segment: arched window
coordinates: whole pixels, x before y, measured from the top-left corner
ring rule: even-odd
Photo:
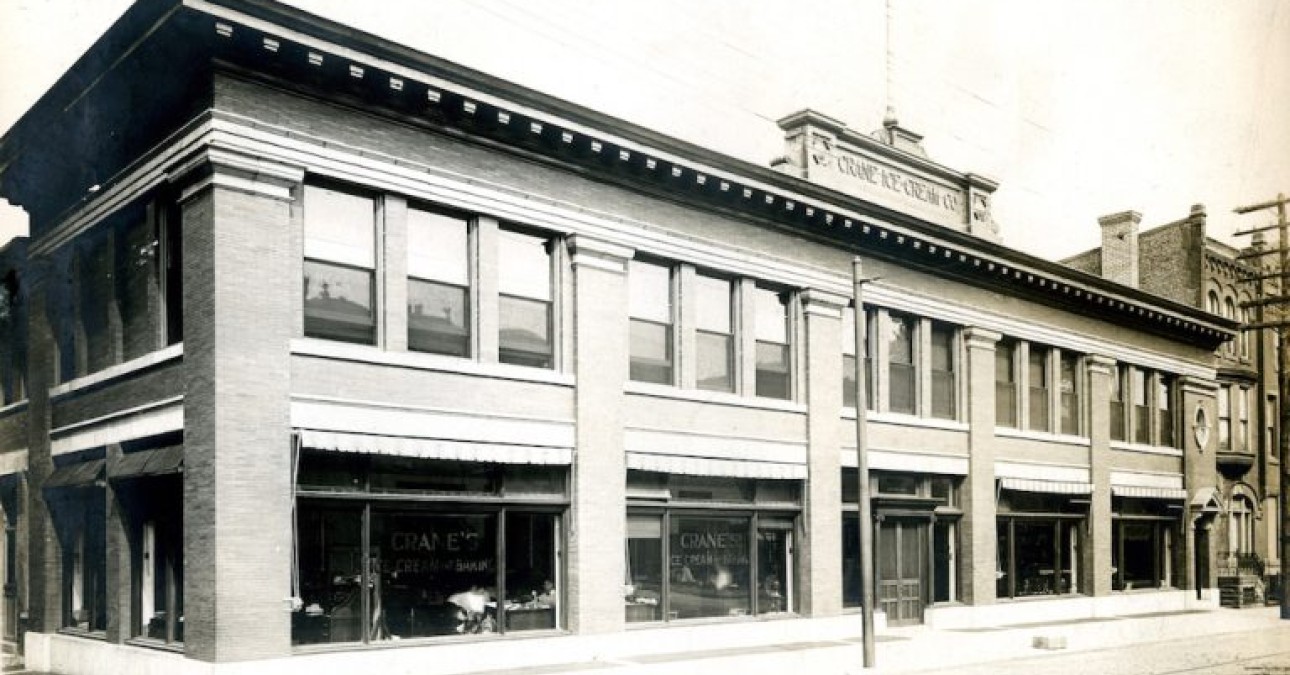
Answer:
[[[1207,303],[1206,308],[1209,313],[1214,314],[1219,314],[1220,310],[1219,296],[1215,290],[1209,290],[1207,297]]]

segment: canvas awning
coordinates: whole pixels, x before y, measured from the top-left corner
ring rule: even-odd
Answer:
[[[626,458],[627,468],[637,470],[675,474],[764,479],[807,479],[807,467],[802,464],[741,460],[707,458],[666,454],[656,454],[637,452],[628,452]]]
[[[1174,500],[1186,500],[1188,491],[1182,488],[1147,487],[1137,486],[1121,486],[1111,485],[1112,496],[1123,497]]]
[[[438,439],[308,430],[300,430],[302,447],[321,450],[430,459],[518,464],[567,465],[572,461],[572,448],[468,442]]]
[[[1092,483],[1082,482],[1045,480],[1035,479],[1009,478],[1000,478],[1002,488],[1010,490],[1056,494],[1080,494],[1085,495],[1093,493]]]
[[[182,472],[184,456],[184,450],[182,444],[139,451],[124,454],[120,460],[113,465],[111,475],[112,479],[136,478],[174,474]]]
[[[56,467],[43,483],[43,488],[59,488],[89,486],[104,478],[105,459],[95,459]]]

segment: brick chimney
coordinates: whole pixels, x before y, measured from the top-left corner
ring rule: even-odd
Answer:
[[[1137,287],[1139,282],[1139,248],[1138,237],[1141,214],[1135,211],[1125,211],[1100,217],[1098,221],[1102,230],[1101,263],[1101,273],[1104,278],[1122,284]]]

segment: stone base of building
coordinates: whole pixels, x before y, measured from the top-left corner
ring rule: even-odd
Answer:
[[[554,635],[524,638],[503,638],[451,643],[392,644],[375,647],[342,647],[299,653],[276,659],[215,664],[187,658],[181,654],[132,645],[121,645],[69,635],[28,633],[25,638],[27,669],[64,675],[95,675],[107,673],[129,673],[136,675],[344,675],[360,672],[429,675],[526,668],[697,650],[729,649],[795,642],[822,642],[855,638],[861,633],[859,613],[827,618],[789,618],[628,629],[619,633],[595,635]],[[875,618],[878,630],[885,625],[880,614]]]
[[[1162,591],[1155,590],[1118,593],[1101,597],[1078,596],[1057,598],[1035,598],[1001,602],[992,605],[931,607],[925,610],[924,621],[926,625],[938,629],[979,628],[1036,623],[1072,621],[1106,617],[1181,611],[1217,609],[1219,598],[1215,589],[1205,589],[1199,599],[1195,591],[1174,590]]]

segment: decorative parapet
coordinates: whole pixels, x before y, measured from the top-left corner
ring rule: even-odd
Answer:
[[[901,148],[909,147],[921,150],[921,137],[902,129],[900,138],[909,140],[913,145],[890,143],[856,132],[837,120],[810,110],[802,110],[778,121],[786,136],[786,172],[799,177],[887,207],[915,214],[931,222],[996,241],[999,233],[991,215],[991,199],[998,183],[975,174],[961,174],[929,160],[920,153]]]

